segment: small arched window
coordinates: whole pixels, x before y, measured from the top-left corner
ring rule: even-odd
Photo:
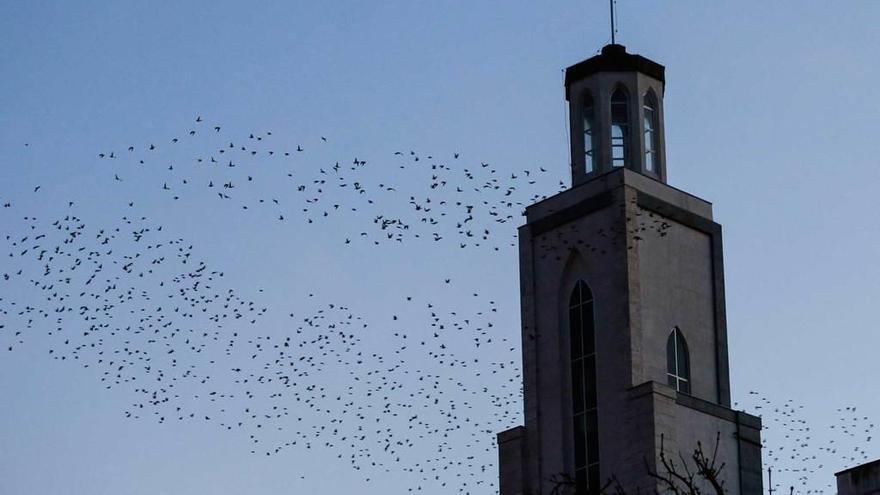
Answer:
[[[645,154],[645,169],[650,172],[656,172],[658,163],[657,150],[657,106],[656,99],[652,91],[648,90],[643,99],[644,138]]]
[[[597,407],[597,380],[595,334],[593,295],[588,285],[582,281],[578,281],[571,294],[569,308],[570,344],[572,386],[575,478],[577,493],[598,493],[599,487],[598,428]]]
[[[592,95],[585,94],[582,110],[583,114],[585,173],[588,174],[595,171],[594,154],[594,107]]]
[[[667,343],[667,372],[668,384],[680,392],[690,394],[691,388],[689,358],[687,345],[683,335],[679,328],[675,327],[669,335]]]
[[[611,154],[613,167],[623,167],[627,165],[628,161],[627,147],[629,122],[628,121],[628,103],[627,95],[623,88],[618,88],[613,94],[611,100]]]

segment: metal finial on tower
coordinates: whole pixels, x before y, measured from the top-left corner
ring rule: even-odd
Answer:
[[[615,0],[609,0],[611,17],[611,36],[612,44],[616,44],[615,23]]]

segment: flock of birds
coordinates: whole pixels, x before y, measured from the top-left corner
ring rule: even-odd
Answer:
[[[406,473],[413,493],[432,486],[461,493],[484,492],[497,484],[495,433],[522,422],[519,329],[500,329],[497,322],[501,307],[494,299],[456,285],[451,277],[440,280],[431,297],[406,296],[395,304],[401,311],[379,319],[362,316],[348,306],[311,294],[299,314],[261,304],[261,290],[233,288],[223,270],[199,258],[199,249],[146,215],[137,198],[126,201],[115,223],[97,225],[80,216],[73,201],[59,199],[64,213],[38,219],[3,199],[4,264],[0,265],[0,349],[12,353],[32,340],[48,344],[48,357],[90,368],[105,389],[124,388],[137,398],[123,413],[138,420],[208,422],[246,436],[255,455],[272,456],[289,449],[330,451],[369,480],[379,472]],[[513,246],[523,207],[545,197],[537,192],[566,187],[540,167],[509,173],[483,162],[468,166],[457,152],[444,161],[412,150],[395,151],[381,165],[360,158],[314,166],[304,145],[285,147],[273,132],[251,133],[236,140],[226,136],[221,125],[208,124],[200,116],[187,131],[160,144],[129,145],[96,153],[108,186],[125,187],[131,183],[150,200],[185,208],[217,202],[284,224],[331,227],[342,246],[429,243],[445,248],[496,251]],[[767,414],[767,462],[807,487],[814,476],[828,478],[819,461],[824,454],[864,459],[865,451],[844,452],[817,444],[793,402],[776,405],[766,397],[755,396]],[[589,237],[611,238],[613,243],[666,235],[672,225],[642,209],[618,231],[559,232],[556,239],[540,239],[541,256],[564,256],[571,245],[595,252]],[[851,409],[834,428],[844,436],[865,432],[870,443],[874,426]],[[271,313],[284,313],[285,328],[268,330],[266,324]],[[444,306],[463,293],[468,294],[468,311]],[[327,146],[323,136],[313,146]]]
[[[227,138],[219,125],[207,125],[199,116],[193,128],[163,144],[128,145],[122,150],[108,150],[97,154],[98,159],[111,162],[114,181],[123,182],[148,170],[153,187],[173,201],[183,200],[192,195],[205,194],[219,201],[230,201],[242,209],[270,215],[280,222],[298,221],[307,224],[319,224],[337,216],[355,216],[368,221],[344,238],[346,245],[365,238],[375,244],[423,238],[438,242],[452,242],[459,248],[490,247],[497,251],[503,246],[515,246],[514,230],[526,205],[547,197],[534,191],[548,191],[548,170],[539,166],[510,173],[484,162],[469,166],[457,166],[464,161],[454,152],[447,163],[434,156],[411,150],[394,150],[392,164],[378,165],[358,157],[314,167],[301,164],[308,151],[300,144],[287,148],[271,131],[249,134],[238,139]],[[181,163],[162,155],[166,148],[175,153],[193,141],[200,146]],[[315,146],[326,146],[327,138],[322,136]],[[393,181],[405,177],[408,187]],[[560,191],[567,186],[560,180],[555,185]],[[412,188],[411,183],[420,183],[422,187]],[[257,190],[255,196],[244,192]]]
[[[773,474],[769,478],[773,492],[789,492],[793,486],[795,493],[810,494],[834,493],[836,489],[832,470],[841,466],[852,467],[872,460],[863,446],[870,446],[878,434],[877,426],[869,417],[858,413],[856,406],[847,406],[836,409],[836,419],[832,424],[818,425],[809,421],[806,407],[792,399],[776,400],[756,391],[749,391],[743,404],[734,403],[734,408],[743,407],[749,412],[762,418],[762,436],[764,469]],[[851,447],[843,447],[845,443]]]
[[[487,309],[473,314],[454,311],[415,296],[399,302],[416,319],[393,315],[384,322],[371,324],[342,305],[315,303],[314,313],[304,317],[288,314],[289,326],[284,336],[260,331],[260,324],[268,310],[224,283],[224,273],[195,258],[193,246],[178,238],[165,238],[162,228],[143,218],[121,217],[120,226],[110,229],[92,228],[74,214],[47,221],[25,216],[18,236],[6,235],[6,257],[17,270],[3,272],[3,285],[16,288],[0,295],[0,335],[6,351],[14,351],[41,330],[52,344],[47,355],[93,369],[105,388],[126,387],[140,398],[125,411],[126,417],[158,421],[206,421],[248,434],[255,454],[274,455],[287,448],[333,449],[356,470],[398,469],[444,486],[453,478],[461,491],[492,481],[486,453],[494,450],[493,433],[517,420],[521,381],[517,372],[516,345],[496,333],[493,320],[499,309],[494,301],[472,294],[476,304]],[[495,411],[491,417],[471,418],[471,410],[488,405]],[[437,453],[430,458],[418,458],[425,450]]]
[[[340,249],[415,242],[455,248],[495,251],[512,244],[521,208],[536,198],[522,197],[526,186],[545,187],[548,177],[540,167],[507,177],[485,162],[470,169],[441,164],[431,156],[410,151],[391,153],[394,164],[388,180],[375,179],[382,173],[362,158],[318,167],[308,165],[303,145],[275,151],[271,132],[249,134],[238,142],[224,137],[221,126],[208,126],[199,117],[191,130],[160,145],[152,143],[96,153],[106,184],[129,195],[116,221],[94,224],[81,215],[78,202],[63,200],[57,217],[12,216],[24,211],[8,200],[2,285],[15,290],[0,290],[0,344],[11,353],[31,341],[49,342],[48,356],[90,368],[106,389],[123,388],[137,398],[123,413],[135,420],[208,422],[246,436],[255,455],[274,456],[287,449],[330,451],[371,480],[376,470],[409,474],[411,492],[433,485],[466,493],[495,484],[495,433],[521,421],[521,382],[516,328],[502,332],[495,323],[499,308],[494,300],[475,293],[468,295],[471,311],[444,307],[452,298],[409,296],[399,302],[400,314],[373,321],[350,308],[314,294],[294,311],[267,307],[252,289],[232,287],[223,271],[198,258],[199,249],[152,219],[150,204],[191,211],[193,203],[206,210],[212,201],[297,229],[348,222],[359,227],[357,232],[339,235]],[[268,329],[266,316],[272,312],[286,314],[284,329]],[[437,282],[453,296],[462,290],[448,277]],[[34,195],[47,190],[36,185]],[[461,163],[454,153],[449,162]]]

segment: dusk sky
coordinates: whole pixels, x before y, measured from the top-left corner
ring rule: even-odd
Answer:
[[[0,1],[0,256],[0,376],[0,493],[101,495],[495,493],[498,485],[494,433],[521,424],[519,281],[515,235],[525,205],[570,184],[563,71],[611,42],[606,1],[171,2]],[[765,457],[779,486],[832,494],[833,472],[880,457],[879,329],[873,312],[880,297],[880,223],[875,212],[880,182],[880,104],[874,84],[880,80],[880,3],[872,1],[674,2],[619,0],[618,43],[666,66],[665,123],[669,184],[712,202],[723,231],[732,395],[737,407],[764,417]],[[179,274],[201,266],[216,276],[188,294],[220,294],[216,302],[181,300]],[[308,368],[293,387],[280,386],[275,347],[290,338],[293,361],[286,370]],[[92,286],[76,270],[72,284],[56,270],[94,252],[102,271]],[[56,221],[83,233],[49,264],[38,251],[65,245]],[[453,202],[475,205],[472,237],[458,233],[463,212]],[[425,207],[451,212],[435,225],[419,220]],[[112,309],[88,299],[100,284],[101,297],[121,297]],[[137,357],[158,347],[162,355],[148,370]],[[211,321],[204,306],[244,315]],[[789,452],[803,442],[814,460],[791,459]],[[153,404],[142,389],[160,390],[169,400]],[[120,227],[112,249],[100,241]],[[101,317],[84,322],[82,306]],[[146,313],[158,316],[139,334]],[[435,175],[450,181],[432,189]]]

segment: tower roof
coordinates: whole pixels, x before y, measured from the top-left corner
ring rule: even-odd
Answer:
[[[627,53],[624,45],[614,44],[605,45],[600,54],[567,68],[565,78],[566,96],[571,85],[577,81],[599,72],[624,72],[637,71],[656,79],[665,85],[665,67],[657,63],[639,55]]]

